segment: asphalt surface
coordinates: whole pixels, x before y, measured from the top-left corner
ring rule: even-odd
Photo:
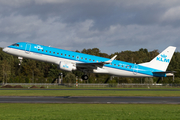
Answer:
[[[96,90],[111,91],[180,91],[180,89],[39,89],[41,88],[36,89],[32,88],[34,89],[30,88],[32,89],[18,88],[0,88],[0,90],[46,90],[44,91],[48,90],[46,91],[53,90],[74,90],[72,91],[77,90],[93,90],[91,91]]]
[[[34,97],[30,97],[8,96],[0,96],[0,103],[77,103],[94,104],[180,104],[180,97],[77,97],[79,96],[75,97],[66,96],[60,97]]]
[[[76,97],[64,96],[48,97],[30,96],[29,97],[25,96],[0,96],[0,103],[78,103],[93,104],[97,103],[98,104],[180,104],[180,97],[133,97],[135,96],[129,97],[82,97],[78,96]],[[45,90],[43,91],[50,90],[102,90],[125,91],[180,91],[180,89],[13,89],[16,90]],[[14,90],[12,89],[0,89],[1,90]]]

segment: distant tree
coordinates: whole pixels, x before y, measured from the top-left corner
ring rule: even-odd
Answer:
[[[68,72],[66,76],[64,78],[63,82],[68,83],[75,83],[76,79],[76,77],[73,73],[72,75],[72,72]]]
[[[1,71],[2,75],[1,73],[1,79],[3,83],[7,83],[9,80],[11,76],[11,66],[8,61],[4,60],[0,62],[2,68]]]
[[[61,73],[62,72],[64,76],[66,82],[70,82],[72,83],[76,82],[74,81],[76,77],[81,78],[81,77],[84,73],[80,71],[74,71],[71,73],[63,71],[57,69],[57,65],[49,63],[43,62],[27,59],[24,58],[22,63],[23,64],[19,65],[19,61],[16,56],[14,56],[7,54],[2,51],[2,48],[0,48],[0,81],[3,82],[27,82],[25,83],[34,82],[44,82],[51,83],[53,80],[58,78],[60,72]],[[142,48],[137,51],[126,51],[116,52],[112,54],[108,55],[107,53],[101,53],[101,51],[97,48],[93,48],[91,49],[83,49],[81,52],[82,53],[99,56],[107,58],[111,58],[115,55],[117,55],[116,60],[119,60],[134,63],[139,63],[148,62],[154,58],[159,54],[158,50],[149,51],[146,49]],[[176,71],[175,76],[175,81],[176,83],[180,83],[180,54],[179,52],[175,52],[167,70],[168,71]],[[88,73],[89,77],[88,83],[103,83],[108,79],[109,79],[110,75],[102,74],[100,74]],[[113,81],[109,81],[107,82],[128,83],[136,83],[141,82],[141,79],[135,78],[130,78],[114,77]],[[167,83],[170,82],[173,82],[171,77],[167,78],[164,78],[164,80],[159,82]],[[153,78],[155,83],[156,80],[157,82],[157,78]],[[80,51],[76,50],[76,52],[80,52]],[[144,78],[142,80],[146,82]],[[87,81],[82,81],[85,82]]]

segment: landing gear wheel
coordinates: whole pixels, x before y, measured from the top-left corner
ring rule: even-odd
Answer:
[[[83,75],[81,78],[84,80],[88,80],[88,76],[87,75]]]

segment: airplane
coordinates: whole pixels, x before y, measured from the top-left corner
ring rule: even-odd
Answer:
[[[59,69],[62,70],[71,72],[72,71],[76,70],[83,71],[84,73],[81,78],[84,80],[88,80],[88,76],[87,73],[90,72],[94,73],[107,74],[115,76],[128,77],[159,77],[158,82],[160,78],[170,76],[174,76],[173,72],[171,71],[166,71],[167,68],[176,49],[176,47],[172,46],[167,47],[166,49],[149,62],[138,64],[132,63],[116,60],[115,59],[117,55],[116,55],[110,59],[81,53],[55,48],[53,47],[36,44],[25,42],[19,42],[14,44],[13,44],[4,48],[3,51],[9,54],[13,55],[18,56],[18,58],[22,60],[23,56],[25,58],[41,61],[50,63],[57,64]]]

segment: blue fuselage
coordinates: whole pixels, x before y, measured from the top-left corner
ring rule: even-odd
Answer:
[[[107,61],[110,59],[101,57],[85,54],[71,51],[55,48],[46,46],[30,43],[23,42],[19,42],[19,43],[14,44],[7,47],[2,50],[10,54],[31,59],[47,62],[53,63],[59,65],[59,62],[62,61],[69,61],[75,63],[94,63]],[[130,63],[116,60],[113,60],[112,63],[108,64],[106,64],[102,67],[105,69],[107,69],[108,73],[109,74],[118,76],[129,77],[164,77],[167,75],[165,74],[153,74],[153,72],[161,72],[161,71],[151,68],[142,66],[137,64]]]

